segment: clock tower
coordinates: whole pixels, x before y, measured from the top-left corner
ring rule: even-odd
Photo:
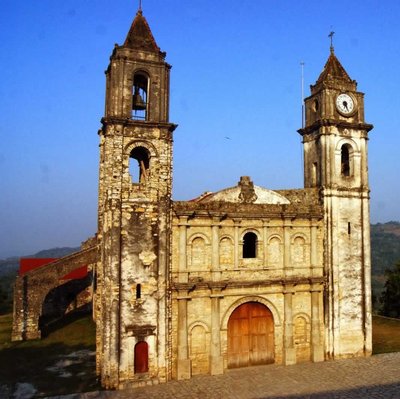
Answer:
[[[329,57],[322,72],[314,85],[311,85],[311,95],[305,99],[305,127],[298,131],[303,137],[304,153],[304,183],[306,188],[319,187],[324,207],[324,222],[325,226],[324,243],[324,272],[327,283],[324,300],[325,346],[325,355],[327,359],[371,354],[371,342],[370,224],[367,144],[368,140],[368,132],[374,127],[364,121],[364,94],[358,91],[356,81],[352,80],[339,61],[331,45]]]

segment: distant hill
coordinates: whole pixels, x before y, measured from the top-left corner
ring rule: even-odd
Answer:
[[[16,273],[19,267],[19,258],[60,258],[80,250],[80,247],[64,247],[58,248],[51,248],[53,249],[42,250],[32,255],[23,256],[16,256],[10,257],[6,259],[0,259],[0,278],[6,274],[14,272]]]
[[[372,274],[372,282],[373,292],[378,299],[382,290],[383,290],[386,279],[384,273],[386,269],[392,269],[397,262],[400,261],[400,222],[391,221],[386,223],[380,223],[371,225],[371,252]]]

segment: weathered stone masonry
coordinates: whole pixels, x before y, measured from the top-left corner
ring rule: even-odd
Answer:
[[[369,194],[367,156],[368,133],[373,127],[365,122],[363,96],[342,66],[331,48],[331,53],[305,104],[305,127],[299,130],[303,139],[304,155],[304,189],[272,191],[255,185],[248,176],[242,176],[237,185],[214,193],[206,193],[191,201],[171,201],[173,132],[177,126],[169,121],[169,81],[170,67],[156,43],[145,18],[139,9],[123,45],[114,47],[106,73],[106,105],[100,136],[98,227],[96,242],[77,256],[88,256],[94,265],[97,289],[94,295],[94,315],[96,320],[97,370],[103,387],[119,389],[129,385],[136,386],[189,378],[197,374],[220,374],[229,368],[271,363],[290,364],[371,354],[370,242],[369,229]],[[39,337],[35,312],[16,300],[13,335],[17,339]],[[30,301],[37,308],[46,294],[47,287]],[[21,297],[21,281],[17,281],[17,297]],[[30,284],[36,281],[33,274],[26,276]]]

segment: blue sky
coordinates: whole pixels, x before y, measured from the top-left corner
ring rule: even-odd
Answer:
[[[400,187],[398,183],[400,136],[399,63],[400,51],[400,1],[356,0],[352,1],[276,0],[202,0],[178,1],[143,0],[143,10],[158,44],[167,54],[167,61],[172,64],[170,121],[179,124],[174,141],[174,199],[190,199],[205,191],[213,191],[236,184],[241,175],[250,175],[256,184],[272,189],[302,187],[302,148],[297,129],[301,127],[301,61],[305,62],[305,94],[309,94],[309,85],[315,82],[329,54],[329,31],[335,31],[334,44],[336,54],[351,77],[358,81],[358,89],[365,93],[366,121],[376,126],[370,134],[369,155],[372,223],[400,219]],[[137,10],[137,0],[3,0],[0,18],[0,73],[1,144],[0,149],[0,257],[32,253],[42,249],[57,246],[76,246],[96,231],[97,215],[98,131],[104,108],[105,71],[114,43],[122,44]]]

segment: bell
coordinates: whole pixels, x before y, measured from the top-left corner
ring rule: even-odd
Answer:
[[[136,91],[133,96],[132,101],[132,109],[135,110],[146,110],[146,104],[138,91]]]

